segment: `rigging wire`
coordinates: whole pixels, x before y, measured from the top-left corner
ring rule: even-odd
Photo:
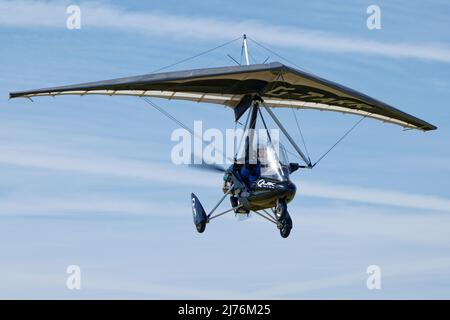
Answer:
[[[249,37],[247,38],[258,46],[269,52],[283,60],[291,64],[299,69],[303,71],[307,71],[306,70],[298,65],[294,62],[286,58],[280,54],[271,49],[255,40],[252,38]]]
[[[218,49],[228,45],[242,38],[240,37],[234,39],[217,46],[199,53],[179,61],[160,68],[155,70],[151,71],[151,73],[158,72],[163,70],[177,65],[191,60]]]
[[[244,64],[243,63],[243,58],[244,48],[244,44],[242,43],[240,55],[240,65]]]
[[[304,160],[300,158],[297,154],[293,152],[288,149],[287,148],[285,145],[280,142],[279,144],[283,147],[286,152],[293,156],[297,159],[302,161]]]
[[[203,137],[202,137],[198,135],[189,127],[182,122],[180,121],[174,116],[159,106],[151,100],[146,97],[142,97],[143,100],[155,109],[168,118],[189,132],[194,136],[201,140],[202,142],[204,141]],[[223,150],[219,150],[215,145],[212,145],[213,149],[217,151],[228,160],[231,162],[235,162],[233,160],[228,157],[224,154]]]
[[[227,57],[233,61],[238,65],[241,66],[241,64],[234,58],[229,54],[227,54]]]
[[[165,116],[170,119],[178,125],[183,128],[190,132],[193,135],[195,135],[194,131],[186,125],[180,121],[168,112],[146,97],[142,97],[143,100],[147,103]]]
[[[165,116],[198,138],[203,142],[203,138],[196,135],[194,131],[176,118],[168,112],[146,97],[142,97],[143,100]],[[240,37],[234,39],[212,48],[176,62],[152,71],[152,73],[160,71],[180,64],[191,60],[228,45],[242,38]],[[349,134],[369,115],[366,115],[358,120],[342,137],[338,139],[336,143],[329,148],[312,166],[312,168],[314,167],[324,158]],[[247,38],[258,46],[283,60],[291,64],[301,70],[305,71],[304,69],[292,61],[284,57],[278,53],[262,44],[252,38]],[[302,141],[304,147],[308,157],[310,158],[308,149],[296,115],[294,110],[292,110]],[[216,150],[226,157],[229,161],[233,161],[226,156],[223,152],[214,147],[215,151]],[[242,44],[241,51],[241,63],[242,65],[244,47]],[[285,150],[289,153],[300,159],[296,154],[286,149]],[[246,125],[245,123],[244,129],[246,128],[249,118],[248,114]],[[256,62],[255,58],[252,56],[250,57]],[[242,139],[239,144],[239,148],[242,141]],[[266,59],[265,63],[269,59]]]
[[[239,154],[242,144],[242,143],[245,137],[245,132],[247,129],[247,127],[249,122],[251,110],[250,107],[247,116],[247,118],[243,129],[244,133],[239,142],[239,144],[237,150],[235,150],[235,153],[234,157],[236,161],[237,160],[238,152]]]
[[[340,139],[338,139],[336,143],[326,152],[321,156],[319,158],[312,166],[312,168],[316,166],[321,160],[327,156],[329,152],[330,152],[351,132],[367,117],[371,114],[367,114],[356,122]],[[271,49],[255,40],[249,37],[247,38],[258,46],[262,48],[283,60],[291,64],[301,70],[307,72],[306,70],[298,65],[294,62],[285,57]],[[309,158],[309,154],[306,145],[304,141],[304,138],[301,132],[300,127],[298,123],[297,118],[294,113],[295,118],[302,138],[305,149]],[[293,154],[293,153],[286,150],[290,153]]]
[[[254,64],[258,64],[258,63],[254,56],[249,52],[250,59],[254,61],[253,62]]]
[[[332,147],[328,149],[328,151],[323,154],[312,166],[312,168],[313,168],[335,147],[352,131],[370,114],[366,115],[360,119],[344,134]]]
[[[268,51],[258,46],[254,45],[253,47],[252,45],[252,50],[249,51],[249,55],[253,55],[253,60],[257,61],[255,63],[258,64],[265,64],[270,59],[270,55],[267,56]],[[264,58],[259,63],[258,61],[259,60],[255,59],[259,57],[260,57]]]
[[[297,127],[301,137],[302,142],[309,160],[310,160],[310,155],[307,147],[305,141],[302,131],[300,127],[299,122],[297,118],[296,114],[293,108],[291,109],[295,119]]]

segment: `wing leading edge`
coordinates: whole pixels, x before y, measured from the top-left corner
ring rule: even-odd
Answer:
[[[103,95],[126,95],[142,97],[152,97],[219,104],[235,108],[244,96],[250,94],[256,94],[262,97],[266,105],[273,107],[283,107],[340,112],[364,116],[408,128],[426,131],[438,129],[437,127],[380,101],[359,92],[336,83],[296,69],[275,62],[267,64],[200,69],[143,75],[88,83],[10,93],[10,98],[46,96],[98,94]]]

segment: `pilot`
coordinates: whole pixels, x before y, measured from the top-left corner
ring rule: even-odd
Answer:
[[[240,174],[245,184],[249,187],[258,179],[261,173],[261,166],[259,162],[255,164],[247,163],[241,167]]]

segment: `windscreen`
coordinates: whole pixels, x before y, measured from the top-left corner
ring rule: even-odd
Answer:
[[[287,172],[284,170],[282,168],[279,158],[272,145],[270,144],[262,148],[258,149],[259,156],[258,154],[259,161],[261,165],[261,177],[264,178],[275,179],[273,180],[283,181],[287,180],[288,176]]]

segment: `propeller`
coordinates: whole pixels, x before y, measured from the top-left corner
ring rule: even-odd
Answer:
[[[201,161],[193,161],[196,159],[201,159],[192,154],[191,157],[191,164],[188,165],[189,167],[190,168],[202,170],[206,171],[210,171],[224,173],[226,172],[226,169],[221,166],[217,164],[209,164],[205,162],[202,159],[201,163],[195,163]]]
[[[203,170],[207,171],[211,171],[225,173],[226,171],[226,169],[219,165],[215,164],[212,164],[202,163],[200,164],[189,164],[189,167],[195,169]]]
[[[216,172],[225,173],[227,170],[223,167],[219,165],[215,164],[209,164],[205,162],[202,159],[201,163],[195,164],[195,159],[201,159],[193,154],[191,154],[191,164],[187,165],[191,168],[200,170]],[[239,222],[245,221],[249,219],[254,215],[251,214],[236,214],[237,218]],[[196,161],[199,162],[201,161]]]

